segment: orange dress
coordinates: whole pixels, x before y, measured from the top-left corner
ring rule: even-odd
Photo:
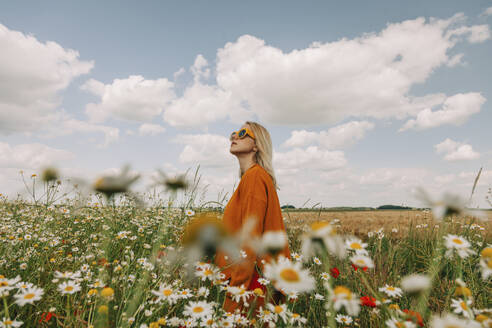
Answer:
[[[233,234],[237,233],[249,217],[255,217],[256,223],[251,233],[252,236],[261,236],[264,232],[271,231],[285,231],[279,200],[271,177],[265,169],[260,165],[256,163],[243,174],[239,184],[225,208],[223,216],[223,223],[228,233]],[[267,262],[271,260],[271,256],[258,257],[250,247],[245,246],[242,248],[248,256],[240,262],[231,266],[231,262],[224,256],[228,254],[221,250],[218,251],[215,260],[216,265],[223,269],[226,279],[230,279],[229,285],[238,287],[243,285],[247,290],[249,286],[258,285],[253,280],[257,278],[256,264],[261,272],[263,269],[262,258]],[[243,309],[243,305],[234,301],[227,294],[224,305],[224,311],[233,312],[237,309]],[[280,254],[290,258],[289,246],[287,244]]]

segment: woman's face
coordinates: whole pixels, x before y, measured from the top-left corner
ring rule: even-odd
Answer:
[[[236,135],[235,135],[231,141],[230,152],[235,155],[237,154],[244,153],[248,153],[254,151],[253,148],[255,148],[256,144],[255,145],[255,140],[248,135],[241,139]],[[247,124],[243,124],[239,130],[246,127],[251,130],[250,126]]]

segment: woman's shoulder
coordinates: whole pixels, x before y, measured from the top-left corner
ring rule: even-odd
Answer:
[[[243,176],[242,180],[244,179],[245,181],[252,182],[263,182],[263,183],[268,185],[272,183],[272,181],[271,177],[267,171],[260,165],[259,164],[255,164],[255,165],[246,171]]]

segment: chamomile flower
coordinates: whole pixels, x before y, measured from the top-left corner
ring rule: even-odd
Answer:
[[[212,264],[204,263],[206,264],[200,266],[195,272],[195,275],[201,279],[201,281],[205,281],[208,280],[213,281],[218,279],[220,274],[220,270],[217,268],[211,265]]]
[[[242,285],[238,287],[236,286],[231,286],[227,287],[227,291],[231,296],[232,299],[236,302],[246,302],[248,299],[253,293],[252,291],[248,291],[244,286],[245,285]]]
[[[300,324],[298,325],[305,324],[307,322],[307,318],[302,317],[300,314],[296,313],[292,313],[290,320],[290,323],[293,325],[295,325]]]
[[[322,280],[327,281],[330,279],[330,274],[326,272],[322,272],[320,276]]]
[[[433,328],[479,328],[482,326],[478,322],[466,319],[462,319],[452,314],[445,314],[445,317],[433,316],[430,322],[430,327]]]
[[[451,257],[455,250],[461,258],[465,258],[472,254],[476,253],[470,247],[470,243],[463,237],[451,234],[444,237],[447,250],[445,254],[446,257]]]
[[[346,325],[350,325],[353,321],[352,317],[346,315],[338,314],[337,315],[335,318],[335,320],[339,323]]]
[[[23,306],[28,303],[33,305],[34,301],[42,300],[41,299],[44,292],[43,288],[34,287],[28,287],[27,289],[23,289],[21,293],[17,294],[14,295],[16,305]]]
[[[196,213],[191,209],[187,209],[186,211],[185,209],[185,214],[188,216],[192,216]]]
[[[23,323],[22,321],[10,320],[12,319],[3,317],[1,321],[0,319],[0,328],[7,328],[16,327],[20,327]]]
[[[431,282],[430,278],[426,275],[420,274],[412,274],[407,276],[406,276],[402,279],[401,284],[402,289],[407,292],[410,293],[420,292],[421,291],[426,290],[431,287]]]
[[[333,302],[333,306],[336,311],[338,311],[343,307],[344,307],[348,315],[353,316],[357,316],[360,310],[360,301],[358,297],[347,288],[344,286],[336,286],[333,290],[329,290],[330,292],[330,296]],[[326,307],[328,303],[325,303]]]
[[[395,318],[391,318],[385,321],[386,325],[389,328],[415,328],[417,327],[416,324],[410,321],[407,321],[399,320]]]
[[[301,263],[297,262],[293,263],[288,259],[284,257],[279,257],[278,262],[268,263],[264,266],[264,273],[265,277],[271,280],[277,290],[281,289],[287,292],[294,291],[301,293],[311,291],[314,287],[315,280],[309,273],[309,271],[301,269]]]
[[[64,272],[55,271],[55,278],[60,279],[74,279],[79,278],[81,277],[81,273],[80,271],[72,272],[68,271]]]
[[[81,290],[81,286],[77,283],[71,280],[66,281],[58,285],[58,290],[63,294],[73,294]]]
[[[260,253],[267,253],[276,254],[284,249],[288,242],[287,234],[283,231],[266,231],[262,236],[260,244]]]
[[[287,320],[288,312],[286,304],[275,305],[270,303],[269,302],[266,306],[268,310],[269,310],[273,313],[275,322],[279,319],[277,318],[281,318],[284,323],[287,323]]]
[[[453,311],[454,313],[463,315],[465,318],[469,318],[470,320],[473,316],[473,312],[472,314],[470,307],[473,301],[468,299],[465,303],[465,301],[461,299],[452,299],[451,302],[451,306],[454,310]]]
[[[166,301],[170,304],[173,304],[177,302],[178,296],[173,289],[172,286],[165,284],[161,284],[158,291],[152,290],[151,293],[158,297],[158,301]]]
[[[355,265],[362,268],[365,267],[369,268],[373,268],[374,266],[372,259],[364,255],[362,255],[356,254],[350,258],[351,262]]]
[[[191,302],[186,305],[185,305],[183,313],[184,315],[189,316],[195,319],[202,318],[213,315],[213,304],[202,301],[198,301],[200,302]]]
[[[313,260],[314,263],[318,265],[321,265],[322,264],[321,260],[317,257],[314,257]]]
[[[379,290],[379,291],[383,292],[390,297],[401,297],[402,295],[402,291],[400,288],[388,285],[387,283],[384,287],[380,287]]]
[[[275,318],[275,315],[268,309],[267,308],[263,309],[263,307],[260,307],[258,310],[258,319],[262,322],[266,323],[273,322]]]
[[[11,279],[5,278],[4,277],[0,278],[0,292],[2,292],[14,289],[16,284],[22,280],[18,274],[16,277]]]
[[[368,255],[368,253],[366,249],[365,248],[367,247],[367,243],[363,243],[360,239],[355,237],[351,237],[346,240],[345,243],[347,250],[356,252],[356,254]]]
[[[492,274],[492,247],[486,247],[480,252],[481,256],[479,264],[481,269],[482,277],[483,280],[487,280]]]

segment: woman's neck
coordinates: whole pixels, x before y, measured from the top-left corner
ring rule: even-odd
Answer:
[[[239,158],[239,162],[241,173],[242,174],[243,174],[251,167],[256,164],[252,157],[242,157],[244,158]]]

